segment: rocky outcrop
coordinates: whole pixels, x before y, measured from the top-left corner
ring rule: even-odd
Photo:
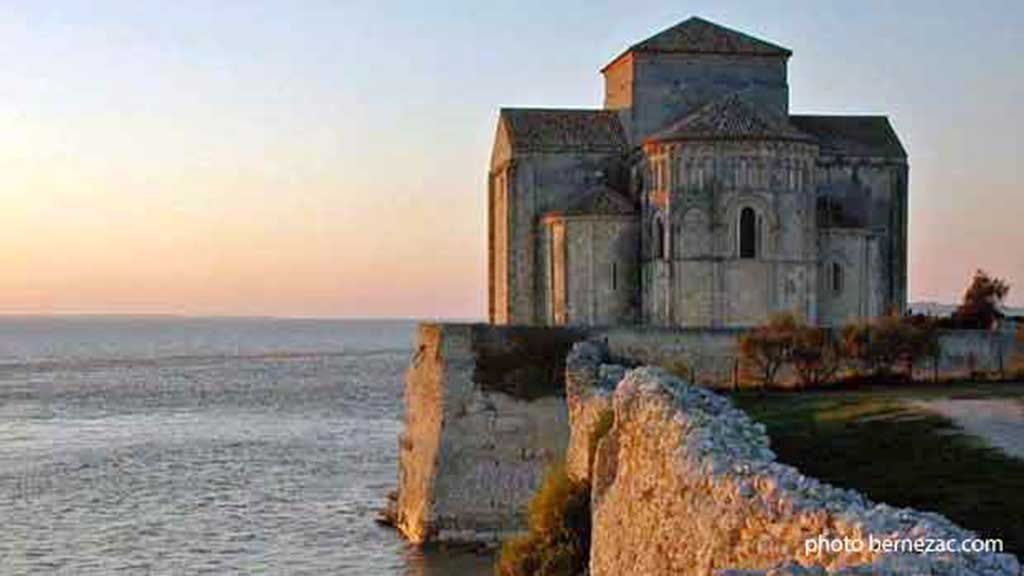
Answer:
[[[822,538],[860,542],[927,539],[959,542],[978,537],[938,515],[873,503],[856,492],[836,488],[800,474],[796,469],[776,462],[764,429],[718,394],[688,385],[661,370],[647,367],[630,370],[612,390],[607,378],[621,370],[607,364],[600,344],[577,344],[567,362],[567,402],[572,430],[568,458],[574,476],[590,478],[592,499],[591,575],[727,574],[731,575],[780,574],[1020,574],[1020,566],[1012,555],[981,553],[890,553],[872,549],[808,550],[807,541]],[[602,434],[596,414],[610,409],[614,417],[609,429]]]
[[[425,324],[419,327],[416,352],[406,377],[404,430],[400,437],[398,491],[387,518],[412,542],[488,542],[522,529],[524,508],[536,489],[547,466],[565,453],[569,428],[564,393],[565,358],[572,343],[580,337],[573,332],[530,328],[510,328],[481,325]]]
[[[612,410],[611,400],[616,384],[625,376],[625,367],[602,362],[608,352],[603,345],[589,341],[577,344],[567,359],[566,368],[566,396],[569,420],[572,424],[570,431],[569,448],[566,454],[566,466],[568,474],[576,480],[589,480],[595,454],[596,443],[603,428],[607,428],[611,424]]]
[[[662,339],[654,332],[588,331],[600,342],[577,342],[588,334],[578,330],[424,323],[419,329],[416,354],[406,377],[405,428],[400,438],[398,489],[387,517],[411,542],[490,542],[523,529],[523,513],[547,466],[564,454],[570,474],[591,484],[593,521],[591,574],[799,574],[822,570],[843,574],[1019,574],[1018,561],[1009,555],[944,553],[928,555],[879,553],[869,550],[807,552],[807,538],[887,539],[944,538],[958,541],[975,537],[940,516],[873,503],[858,494],[821,483],[775,461],[764,430],[723,398],[703,388],[691,386],[658,369],[645,367],[629,370],[618,363],[654,361],[665,350],[675,350],[694,341],[694,334]],[[712,373],[708,366],[692,361],[689,372]]]

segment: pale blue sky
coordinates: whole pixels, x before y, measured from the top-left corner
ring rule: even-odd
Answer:
[[[6,273],[0,280],[0,312],[160,312],[356,316],[483,316],[485,297],[485,173],[497,110],[501,106],[601,106],[600,68],[625,47],[694,14],[790,48],[790,108],[797,113],[887,113],[904,141],[911,163],[911,298],[955,301],[976,266],[1011,280],[1011,303],[1024,304],[1024,195],[1021,190],[1021,103],[1024,99],[1024,2],[996,1],[944,5],[939,2],[719,2],[630,2],[548,2],[485,3],[475,2],[7,2],[0,6],[0,124],[5,136],[0,146],[0,232]]]

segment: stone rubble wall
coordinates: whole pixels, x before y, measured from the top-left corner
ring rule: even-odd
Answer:
[[[399,439],[399,478],[396,498],[387,518],[411,542],[492,542],[522,529],[524,507],[535,492],[548,465],[563,457],[568,439],[568,416],[564,395],[564,362],[570,346],[581,337],[574,332],[532,328],[505,328],[482,325],[426,324],[419,326],[415,355],[406,376],[404,430]]]
[[[770,575],[827,574],[897,574],[1020,575],[1020,563],[1009,554],[882,554],[871,552],[805,555],[805,540],[823,535],[829,538],[936,538],[961,540],[978,537],[939,515],[873,503],[856,492],[836,488],[800,474],[796,469],[776,462],[764,428],[714,392],[686,384],[658,368],[644,367],[630,370],[612,390],[609,380],[620,370],[608,365],[607,347],[591,342],[577,344],[567,361],[567,401],[572,429],[567,459],[575,476],[590,479],[593,519],[590,576],[641,574],[653,576],[673,574]],[[614,414],[614,424],[603,437],[594,437],[595,413],[610,408]]]

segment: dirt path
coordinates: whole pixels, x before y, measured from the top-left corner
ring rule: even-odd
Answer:
[[[909,402],[912,406],[936,413],[951,419],[967,433],[980,438],[990,445],[998,448],[1012,456],[1024,459],[1024,406],[1019,399],[1005,398],[1003,399],[964,399],[916,400]]]

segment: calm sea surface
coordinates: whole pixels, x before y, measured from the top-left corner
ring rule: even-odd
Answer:
[[[0,574],[191,574],[200,573],[469,575],[490,574],[489,560],[474,555],[416,551],[373,519],[396,481],[396,448],[401,416],[402,375],[409,360],[414,326],[411,322],[247,319],[95,318],[0,318]]]

